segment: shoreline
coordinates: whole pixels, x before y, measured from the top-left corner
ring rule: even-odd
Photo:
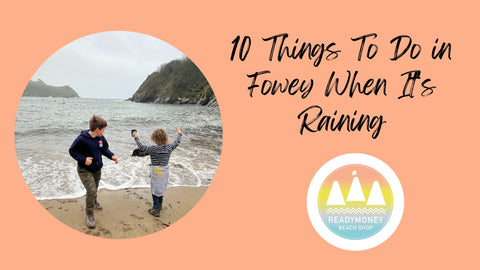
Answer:
[[[40,204],[52,215],[58,220],[68,226],[78,231],[86,234],[109,239],[122,239],[140,237],[154,233],[168,227],[180,219],[192,209],[202,197],[208,188],[208,186],[193,187],[182,186],[168,188],[165,192],[163,206],[159,217],[154,217],[148,213],[148,209],[152,207],[152,197],[150,192],[150,188],[133,188],[117,190],[109,190],[103,189],[98,191],[98,200],[104,210],[95,210],[96,229],[89,229],[86,224],[85,201],[85,196],[77,199],[59,199],[39,200]]]

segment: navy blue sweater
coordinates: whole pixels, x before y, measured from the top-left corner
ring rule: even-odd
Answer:
[[[102,155],[104,155],[110,159],[115,155],[109,150],[108,143],[104,136],[97,137],[93,138],[88,132],[88,130],[83,130],[80,134],[75,140],[72,144],[69,150],[70,155],[76,160],[79,166],[93,172],[100,170],[103,166]],[[87,157],[93,157],[92,164],[88,166],[85,163]]]

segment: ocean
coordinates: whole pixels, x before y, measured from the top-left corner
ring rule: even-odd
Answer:
[[[76,170],[76,161],[68,154],[69,147],[81,131],[89,129],[88,121],[93,114],[103,117],[108,125],[104,134],[110,149],[119,159],[118,164],[105,157],[103,159],[102,177],[99,189],[117,190],[131,188],[150,187],[149,172],[150,157],[132,157],[132,153],[137,146],[130,134],[132,129],[136,129],[141,142],[148,145],[154,144],[150,139],[151,133],[158,128],[165,129],[171,143],[177,138],[175,128],[181,129],[183,133],[181,144],[172,152],[170,160],[170,177],[168,187],[177,186],[209,186],[214,177],[220,159],[223,135],[221,118],[218,106],[210,107],[194,105],[173,105],[136,103],[123,100],[76,98],[52,98],[22,97],[18,107],[15,126],[15,145],[18,163],[25,181],[37,200],[54,199],[79,198],[86,194]]]

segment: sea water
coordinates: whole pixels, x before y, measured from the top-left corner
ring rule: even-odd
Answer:
[[[104,134],[110,149],[119,159],[118,164],[105,157],[103,159],[102,177],[99,188],[113,190],[150,186],[149,171],[150,157],[133,157],[131,152],[138,147],[129,133],[135,128],[142,143],[148,145],[154,144],[149,137],[156,128],[165,129],[171,143],[175,140],[177,135],[175,128],[181,129],[183,133],[180,145],[172,152],[170,160],[170,176],[168,187],[177,186],[209,186],[214,176],[220,159],[222,144],[222,126],[219,108],[193,105],[175,105],[138,103],[122,100],[75,98],[52,98],[22,97],[18,107],[15,128],[15,145],[19,167],[26,183],[35,197],[39,200],[47,199],[78,198],[86,193],[77,173],[76,162],[69,154],[68,149],[80,132],[89,128],[88,121],[93,114],[103,117],[108,125]]]

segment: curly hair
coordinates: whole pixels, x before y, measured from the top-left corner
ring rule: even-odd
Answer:
[[[165,145],[169,143],[168,137],[166,133],[163,129],[157,129],[152,133],[151,138],[151,140],[155,142],[158,145]]]

